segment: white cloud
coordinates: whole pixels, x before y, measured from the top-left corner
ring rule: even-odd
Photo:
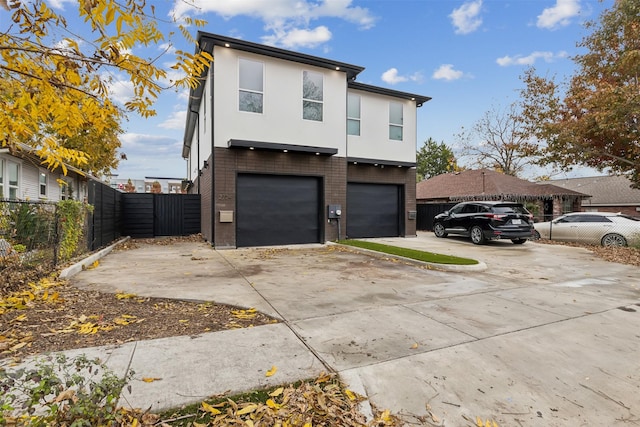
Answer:
[[[391,68],[386,71],[381,75],[381,79],[385,82],[392,85],[403,82],[410,81],[418,82],[422,82],[423,78],[422,74],[419,72],[414,73],[410,75],[399,75],[397,68]]]
[[[186,162],[180,161],[181,157],[182,142],[178,139],[160,135],[132,133],[124,133],[120,138],[122,145],[120,151],[127,155],[127,160],[122,160],[119,165],[118,170],[118,174],[120,178],[140,178],[151,175],[155,176],[180,177],[184,176],[186,172]]]
[[[468,34],[478,29],[482,23],[482,18],[479,17],[482,6],[482,0],[475,0],[463,4],[463,5],[456,9],[449,15],[455,28],[455,34]]]
[[[109,90],[110,94],[110,98],[118,102],[123,104],[129,101],[134,98],[134,94],[133,83],[128,80],[124,80],[114,79],[107,83]]]
[[[539,59],[541,59],[548,63],[552,62],[557,59],[565,58],[568,56],[567,52],[563,51],[556,53],[546,51],[542,52],[540,51],[536,51],[526,56],[517,55],[515,56],[505,56],[497,59],[496,63],[501,66],[524,65],[532,65]]]
[[[252,17],[263,21],[265,29],[274,33],[266,38],[265,42],[271,44],[277,44],[290,48],[299,46],[312,47],[330,40],[331,32],[325,27],[308,28],[311,21],[323,18],[336,18],[356,24],[362,29],[369,29],[375,25],[376,19],[367,8],[352,5],[352,0],[252,0],[194,0],[193,3],[176,0],[171,14],[177,17],[196,14],[215,13],[227,19],[242,15]]]
[[[580,4],[580,0],[556,0],[555,6],[549,8],[545,8],[542,13],[538,16],[537,25],[539,28],[552,29],[552,30],[562,26],[566,26],[570,24],[572,18],[579,14],[581,10]]]
[[[265,44],[272,45],[278,45],[287,48],[303,47],[312,48],[331,40],[332,34],[326,26],[320,26],[313,29],[293,29],[289,31],[276,31],[276,33],[272,35],[263,37],[262,40]]]
[[[180,130],[184,129],[186,121],[187,114],[186,109],[182,111],[176,111],[171,114],[168,119],[158,125],[160,127],[166,129],[173,129]]]
[[[77,4],[76,0],[50,0],[47,2],[49,7],[56,9],[64,9],[64,4],[66,3],[73,4]]]
[[[454,69],[452,64],[442,64],[439,68],[435,70],[432,76],[433,79],[450,81],[457,80],[463,77],[464,73],[461,71]]]

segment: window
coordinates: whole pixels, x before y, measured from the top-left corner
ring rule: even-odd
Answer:
[[[0,159],[0,199],[3,199],[4,197],[5,192],[4,187],[4,160],[2,159]]]
[[[399,103],[391,102],[389,105],[389,139],[394,140],[403,141],[403,105]]]
[[[48,178],[46,172],[44,172],[40,171],[39,176],[39,197],[43,198],[47,196],[47,188]]]
[[[19,186],[19,164],[12,162],[8,162],[7,168],[8,170],[8,184],[9,192],[8,190],[9,199],[15,200],[18,198]]]
[[[263,78],[263,63],[244,59],[239,59],[239,111],[258,113],[263,113],[263,87],[264,83]]]
[[[303,71],[303,119],[308,120],[323,121],[323,74],[307,71]]]
[[[73,200],[73,181],[66,177],[62,177],[58,180],[61,182],[61,200]],[[117,184],[113,183],[112,187],[121,189],[125,188],[123,184]]]
[[[348,94],[347,107],[347,134],[350,135],[360,136],[360,123],[361,113],[360,109],[361,97],[357,95],[352,94]]]

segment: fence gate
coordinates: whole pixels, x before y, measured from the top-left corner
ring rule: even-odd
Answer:
[[[200,195],[170,194],[124,193],[122,196],[122,234],[137,238],[142,238],[160,236],[182,236],[200,233]]]

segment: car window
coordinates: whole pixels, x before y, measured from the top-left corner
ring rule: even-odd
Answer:
[[[462,213],[468,214],[466,213],[476,213],[478,210],[478,206],[473,204],[468,204],[463,206]]]
[[[457,214],[461,212],[465,205],[456,205],[449,211],[450,213]]]
[[[580,216],[581,220],[580,222],[592,222],[590,223],[599,222],[599,223],[606,222],[612,222],[610,219],[604,216],[600,215],[583,215],[585,216]]]
[[[493,209],[495,213],[512,213],[527,214],[529,213],[524,206],[520,205],[496,205]]]

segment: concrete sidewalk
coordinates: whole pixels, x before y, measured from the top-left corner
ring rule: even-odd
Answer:
[[[216,251],[204,243],[183,243],[170,246],[144,245],[138,249],[108,254],[96,269],[83,271],[72,279],[75,286],[112,292],[119,290],[150,296],[212,301],[259,309],[285,321],[276,325],[143,342],[118,347],[81,350],[105,358],[114,369],[123,371],[129,362],[137,373],[132,396],[127,398],[131,406],[157,410],[200,400],[206,396],[229,391],[233,393],[313,377],[331,365],[353,389],[367,395],[374,404],[404,415],[409,420],[428,415],[426,404],[443,425],[470,425],[465,419],[492,419],[502,426],[634,425],[640,418],[640,275],[636,267],[604,262],[583,249],[530,243],[521,246],[499,241],[480,247],[459,239],[434,239],[431,234],[421,234],[415,239],[374,239],[379,242],[478,259],[487,265],[486,272],[445,272],[388,257],[322,245]],[[277,365],[278,374],[267,378],[264,372]],[[138,380],[142,377],[163,378],[149,384]]]

